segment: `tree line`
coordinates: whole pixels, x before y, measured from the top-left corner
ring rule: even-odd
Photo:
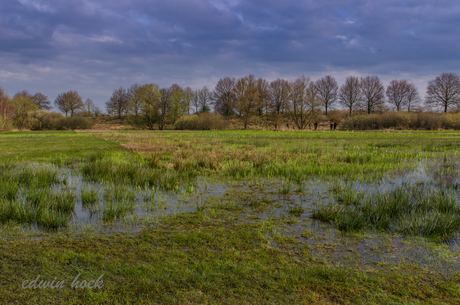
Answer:
[[[392,110],[409,112],[420,109],[422,102],[417,89],[414,84],[406,80],[391,80],[386,89],[378,76],[354,77],[348,76],[340,88],[334,76],[328,75],[314,81],[308,77],[302,76],[294,80],[278,79],[271,82],[251,75],[236,79],[228,77],[220,78],[212,92],[206,86],[201,89],[193,91],[190,87],[183,88],[176,84],[168,88],[160,88],[154,84],[139,85],[135,84],[127,89],[121,87],[115,90],[106,105],[108,113],[119,118],[126,117],[128,122],[147,126],[152,130],[156,124],[160,130],[164,128],[166,123],[174,123],[180,116],[213,111],[224,116],[234,116],[240,119],[246,129],[252,117],[264,115],[270,117],[276,127],[283,118],[288,118],[296,128],[301,130],[312,124],[316,124],[323,113],[327,118],[329,110],[339,107],[346,108],[349,114],[358,111],[364,111],[369,114],[378,111]],[[442,109],[443,113],[460,106],[460,77],[452,73],[444,73],[428,83],[425,105],[431,109]]]
[[[52,118],[56,121],[62,117],[62,115],[54,112],[48,112],[52,109],[51,102],[47,96],[39,92],[32,94],[25,90],[17,92],[11,99],[0,86],[0,131],[7,129],[11,125],[19,129],[26,128],[39,129],[43,119],[48,121]],[[55,105],[60,112],[65,113],[65,116],[73,117],[75,112],[85,115],[92,115],[101,113],[101,110],[95,106],[91,99],[88,99],[84,102],[79,94],[72,90],[58,95],[54,102]],[[67,120],[67,124],[74,124],[76,120]],[[38,127],[34,125],[39,124]]]
[[[328,75],[314,81],[308,77],[302,76],[294,80],[278,79],[270,82],[262,78],[257,78],[253,75],[237,78],[224,77],[218,81],[213,92],[206,87],[194,91],[190,87],[184,88],[175,83],[170,88],[161,88],[155,84],[135,84],[126,89],[121,87],[113,91],[112,95],[106,103],[106,110],[109,115],[124,120],[130,124],[150,128],[163,130],[167,124],[173,124],[184,115],[204,113],[213,111],[221,115],[238,117],[246,129],[253,116],[265,116],[271,119],[276,128],[284,119],[288,119],[295,128],[301,130],[327,117],[332,123],[335,119],[330,114],[330,110],[339,108],[346,109],[349,114],[357,112],[374,113],[392,109],[398,111],[413,111],[421,109],[422,104],[428,108],[445,112],[460,107],[460,77],[453,73],[444,73],[428,82],[425,99],[423,104],[415,85],[406,80],[391,80],[386,89],[378,76],[369,76],[363,77],[349,76],[340,87],[333,75]],[[26,91],[19,92],[10,99],[1,88],[0,93],[0,128],[5,126],[8,120],[13,120],[18,128],[22,128],[29,114],[35,110],[48,110],[52,108],[47,96],[37,93],[33,95]],[[77,91],[68,91],[58,95],[54,102],[56,108],[67,116],[73,117],[75,112],[86,112],[90,114],[98,114],[102,111],[88,98],[84,103]]]

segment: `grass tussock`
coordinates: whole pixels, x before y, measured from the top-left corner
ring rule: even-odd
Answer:
[[[48,230],[53,230],[66,226],[74,212],[75,202],[75,197],[73,193],[69,191],[62,191],[55,193],[51,191],[53,185],[61,183],[57,171],[49,168],[41,167],[24,167],[18,166],[12,163],[5,163],[0,166],[1,170],[0,181],[0,223],[12,222],[32,224],[37,225]]]
[[[82,206],[85,207],[91,206],[95,204],[97,202],[98,196],[97,190],[94,189],[86,190],[83,188],[82,187],[81,192]]]
[[[154,167],[150,159],[139,158],[141,157],[121,153],[117,154],[100,153],[91,153],[87,155],[85,162],[81,165],[80,169],[83,176],[87,181],[94,182],[107,182],[125,185],[138,186],[142,187],[146,185],[158,187],[165,190],[173,190],[178,188],[179,183],[195,178],[196,175],[193,168],[187,167],[187,171],[176,161],[176,171],[169,170],[164,168],[158,168],[156,161]]]
[[[415,235],[433,238],[449,238],[460,229],[460,206],[457,200],[458,196],[454,190],[447,188],[423,184],[401,186],[389,191],[379,191],[369,194],[354,190],[350,187],[336,187],[331,190],[335,193],[338,204],[320,205],[312,214],[312,218],[327,222],[332,221],[341,231],[359,231],[363,229],[401,233],[405,235]]]

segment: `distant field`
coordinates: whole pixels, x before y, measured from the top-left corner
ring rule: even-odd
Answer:
[[[0,136],[0,304],[97,304],[101,303],[216,304],[370,304],[460,304],[460,156],[460,132],[446,131],[339,132],[235,131],[180,132],[175,131],[88,131],[82,132],[12,132]],[[21,283],[39,276],[46,280],[64,280],[68,286],[63,289],[21,289]],[[93,280],[104,274],[103,289],[70,289],[70,283],[79,273],[81,279]]]
[[[87,134],[78,134],[72,131],[57,132],[11,132],[6,134],[0,135],[0,158],[4,160],[10,159],[17,160],[30,160],[38,158],[45,158],[55,157],[60,155],[65,156],[76,156],[96,150],[101,149],[112,149],[117,147],[115,143],[104,141]]]

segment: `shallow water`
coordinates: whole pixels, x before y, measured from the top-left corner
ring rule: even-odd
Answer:
[[[121,186],[84,181],[77,168],[59,167],[46,163],[29,163],[22,166],[33,168],[46,167],[57,172],[60,180],[65,182],[52,185],[52,192],[71,191],[75,196],[75,208],[67,228],[59,229],[57,233],[62,233],[108,235],[120,233],[136,233],[146,227],[154,226],[163,216],[200,211],[207,213],[218,210],[236,210],[236,222],[257,224],[268,238],[272,239],[270,246],[282,250],[283,246],[276,242],[276,236],[283,236],[295,240],[298,250],[307,246],[312,257],[342,264],[358,263],[384,265],[404,262],[423,267],[438,268],[447,273],[455,272],[460,266],[460,240],[458,234],[445,245],[438,245],[435,249],[423,239],[373,234],[357,235],[342,233],[329,224],[311,219],[311,214],[318,204],[325,204],[335,202],[335,198],[330,191],[334,184],[348,182],[311,179],[303,182],[301,186],[283,179],[255,179],[248,181],[224,182],[203,177],[198,178],[194,184],[180,187],[177,192],[167,192],[147,187],[141,188],[127,187],[136,194],[134,210],[120,219],[107,222],[103,221],[104,192],[109,188],[116,188]],[[454,185],[459,183],[459,177],[450,168],[455,166],[455,162],[443,160],[439,162],[421,162],[415,170],[397,175],[387,176],[378,183],[369,183],[356,181],[352,183],[353,189],[364,192],[365,196],[370,196],[377,191],[390,190],[404,184],[413,184],[422,183],[434,188],[438,185],[446,183]],[[82,205],[81,190],[97,190],[98,211],[94,213]],[[44,232],[36,225],[24,226],[22,237],[40,238]],[[16,238],[3,228],[0,232],[0,238],[7,239]],[[446,253],[440,258],[439,247]],[[21,200],[25,200],[25,195],[19,195]]]

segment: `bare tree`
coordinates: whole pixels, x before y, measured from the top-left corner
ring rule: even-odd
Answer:
[[[269,104],[270,112],[276,114],[280,114],[285,111],[288,101],[289,101],[290,87],[289,81],[282,79],[277,79],[270,83],[269,92]]]
[[[11,101],[10,97],[6,95],[5,91],[0,86],[0,131],[4,129],[7,125],[7,124],[13,120],[15,112],[15,108]]]
[[[358,77],[350,76],[346,78],[345,84],[340,87],[339,94],[339,100],[341,105],[349,109],[350,114],[359,106],[362,99],[362,95]]]
[[[22,90],[14,95],[20,95],[30,99],[32,99],[33,103],[41,110],[50,110],[54,107],[51,106],[51,102],[48,100],[48,96],[45,95],[39,92],[38,92],[33,95],[26,90]]]
[[[102,112],[101,109],[97,106],[95,106],[94,109],[94,114],[97,118]]]
[[[386,90],[386,95],[390,104],[395,107],[397,111],[400,111],[403,107],[407,107],[409,112],[413,110],[414,106],[417,106],[420,100],[419,98],[418,91],[415,85],[405,80],[392,80]]]
[[[260,106],[259,99],[259,93],[256,78],[252,74],[248,76],[240,78],[236,81],[233,92],[235,96],[234,112],[238,118],[242,121],[244,125],[244,129],[247,129],[247,126],[252,116],[256,115]]]
[[[328,109],[329,109],[335,104],[337,100],[338,88],[338,84],[334,77],[330,76],[332,75],[328,75],[316,81],[315,85],[318,91],[318,95],[320,99],[322,99],[324,103],[325,111],[326,117],[328,113]]]
[[[460,104],[460,78],[457,74],[451,73],[444,73],[438,76],[433,80],[429,81],[427,88],[426,105],[430,107],[442,108],[445,113],[452,107]]]
[[[39,92],[36,92],[32,97],[32,99],[35,105],[39,107],[39,109],[48,110],[48,111],[52,109],[51,103],[48,98],[49,97]]]
[[[88,113],[90,113],[94,111],[94,107],[95,107],[94,103],[89,97],[84,103],[85,108]]]
[[[378,76],[368,76],[360,79],[360,85],[362,96],[362,100],[366,109],[368,114],[375,110],[375,108],[379,106],[384,104],[384,91],[385,93],[384,87]]]
[[[260,77],[257,81],[258,94],[259,98],[259,110],[258,108],[259,115],[263,115],[264,114],[268,115],[269,111],[269,102],[270,94],[269,89],[270,83],[266,80]]]
[[[192,102],[194,98],[194,94],[193,90],[189,87],[187,87],[184,91],[184,100],[187,106],[187,114],[190,115],[190,109]]]
[[[77,92],[78,91],[71,91],[73,90],[66,92],[58,95],[55,101],[55,104],[57,108],[67,116],[68,112],[70,112],[71,116],[72,118],[73,116],[73,112],[76,110],[85,108],[81,97]]]
[[[233,78],[226,77],[219,80],[213,92],[214,108],[215,112],[228,116],[233,114],[233,109],[235,101],[235,92],[234,94],[235,79]]]
[[[391,80],[386,90],[386,95],[390,104],[395,107],[397,111],[398,111],[402,110],[400,109],[405,106],[407,102],[408,88],[408,82],[405,80]]]
[[[291,89],[290,94],[289,110],[288,113],[295,125],[300,130],[302,130],[312,123],[314,119],[321,110],[323,104],[321,100],[318,96],[318,91],[314,83],[307,77],[303,75],[290,84]]]
[[[196,111],[197,113],[210,112],[211,110],[210,106],[211,106],[212,99],[213,93],[205,86],[201,89],[196,91],[196,99],[195,103]]]
[[[117,88],[119,89],[114,90],[112,95],[109,100],[109,101],[106,102],[106,108],[108,113],[112,113],[116,114],[118,118],[122,118],[122,116],[127,113],[126,112],[128,107],[129,97],[128,92],[123,87]]]
[[[306,103],[307,97],[307,89],[311,80],[303,75],[294,81],[290,82],[290,100],[288,106],[288,113],[290,117],[296,126],[299,130],[303,130],[308,124],[307,115],[307,107]]]
[[[199,94],[199,90],[195,90],[194,92],[194,96],[191,103],[192,103],[192,105],[195,109],[195,114],[198,114],[199,112],[200,103]]]
[[[163,88],[158,92],[160,92],[160,96],[158,108],[158,122],[159,130],[163,130],[166,124],[169,111],[170,107],[170,98],[172,94],[173,93],[172,88]]]
[[[418,108],[420,101],[420,99],[419,94],[417,89],[413,83],[409,83],[409,87],[407,97],[407,101],[406,105],[409,113],[411,110],[415,110],[412,108]]]
[[[130,113],[134,115],[135,118],[138,118],[139,115],[142,107],[142,103],[143,101],[139,95],[138,90],[141,86],[140,84],[136,83],[128,87],[127,92],[128,100],[127,109]]]
[[[284,113],[288,107],[289,98],[290,92],[290,86],[289,81],[282,79],[277,79],[271,82],[268,89],[269,97],[269,101],[268,105],[269,107],[269,111],[272,116],[272,120],[275,126],[275,130],[278,127],[282,119],[282,113]]]

